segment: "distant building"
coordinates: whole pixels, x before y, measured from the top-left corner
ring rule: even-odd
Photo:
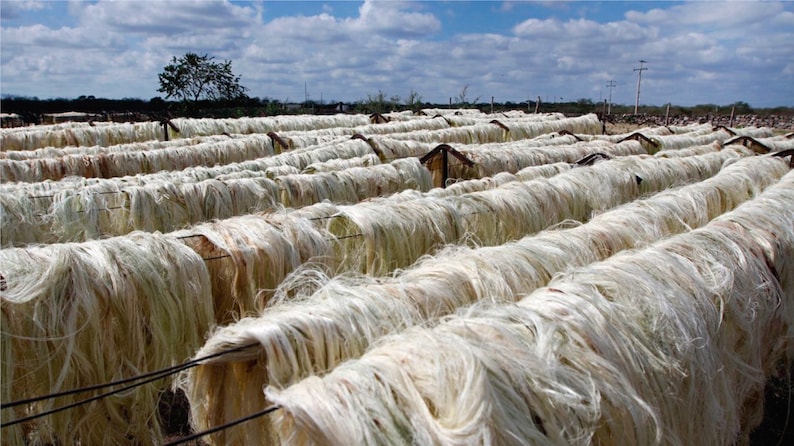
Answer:
[[[0,121],[2,128],[19,127],[24,125],[24,122],[21,116],[15,113],[0,113]]]

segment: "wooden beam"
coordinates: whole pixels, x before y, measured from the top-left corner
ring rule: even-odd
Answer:
[[[282,151],[281,152],[289,150],[289,144],[273,131],[267,133],[267,134],[271,139],[273,143],[274,153],[276,150],[276,143],[277,143],[282,147]]]
[[[739,136],[729,140],[724,143],[725,146],[733,144],[740,144],[758,153],[768,153],[772,151],[770,148],[757,140],[751,137],[747,136]]]

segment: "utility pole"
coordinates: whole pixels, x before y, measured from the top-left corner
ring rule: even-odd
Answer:
[[[307,88],[307,84],[305,81],[304,86],[305,108],[309,108],[308,107],[309,96]]]
[[[607,115],[611,115],[612,94],[613,89],[616,85],[615,80],[611,80],[607,82],[607,88],[609,88],[609,99],[607,111]]]
[[[634,114],[638,114],[638,110],[640,94],[641,79],[642,75],[642,71],[644,71],[648,69],[647,67],[643,67],[643,64],[648,63],[644,60],[640,60],[640,67],[633,70],[638,72],[638,78],[637,95]]]

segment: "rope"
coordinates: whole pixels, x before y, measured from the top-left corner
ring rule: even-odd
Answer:
[[[16,401],[0,405],[0,409],[4,409],[74,394],[100,389],[143,379],[143,381],[101,394],[41,413],[22,418],[0,425],[1,429],[11,426],[82,405],[94,401],[143,385],[196,366],[203,361],[256,346],[257,342],[248,344],[189,361],[183,364],[108,383],[85,387]]]
[[[263,410],[225,424],[217,426],[207,430],[167,443],[163,446],[176,446],[199,438],[234,426],[245,422],[255,418],[261,417],[282,408],[280,406],[274,405]]]

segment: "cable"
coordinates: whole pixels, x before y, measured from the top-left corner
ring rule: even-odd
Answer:
[[[80,401],[43,412],[14,420],[10,422],[0,425],[0,428],[4,428],[29,421],[63,411],[110,396],[114,394],[158,380],[169,375],[171,373],[164,373],[132,385],[123,387],[118,389],[100,394]]]
[[[239,347],[212,355],[177,366],[157,372],[153,372],[142,376],[151,376],[153,377],[137,383],[104,393],[44,412],[17,419],[7,423],[1,424],[0,428],[4,428],[29,421],[63,411],[113,395],[166,377],[170,375],[196,366],[200,361],[257,345],[259,343],[254,343]],[[75,389],[75,390],[64,392],[66,394],[83,392],[86,389]],[[133,380],[142,379],[140,377],[129,378],[120,382],[127,382]],[[18,405],[24,403],[20,401],[8,404],[6,407],[12,407],[11,404]],[[36,399],[38,400],[55,398],[49,395]],[[109,386],[114,384],[105,384],[92,387],[100,388]]]
[[[116,381],[45,395],[7,403],[0,405],[0,409],[4,409],[70,395],[104,388],[148,378],[154,378],[143,382],[121,388],[114,391],[99,395],[88,400],[78,402],[78,405],[87,402],[125,390],[139,386],[155,380],[195,366],[206,360],[242,350],[259,345],[259,343],[252,343],[237,347],[200,358],[194,359],[179,365]],[[28,418],[35,418],[59,411],[65,408],[59,408],[44,414],[36,415]],[[15,424],[22,421],[17,420],[6,425]]]
[[[266,415],[276,410],[281,409],[281,406],[274,405],[263,410],[225,424],[217,426],[207,430],[167,443],[163,446],[174,446],[182,444],[216,432],[226,429],[245,422],[258,417]]]

